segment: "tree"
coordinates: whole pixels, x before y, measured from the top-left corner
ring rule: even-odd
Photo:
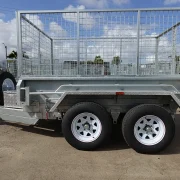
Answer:
[[[180,56],[175,56],[175,60],[176,62],[180,61]]]
[[[88,63],[86,64],[94,64],[94,62],[90,60],[86,62]]]
[[[18,56],[16,51],[13,50],[7,57],[8,58],[13,59],[17,59]],[[25,54],[27,53],[25,52],[23,52],[23,57],[27,59],[29,59],[29,56]]]
[[[7,57],[8,58],[13,59],[17,59],[17,52],[13,50]]]
[[[112,62],[112,64],[119,65],[121,61],[119,56],[114,56]]]
[[[94,60],[94,63],[97,64],[103,64],[103,58],[102,60],[101,56],[96,56]]]
[[[178,74],[180,73],[180,56],[175,56],[175,61],[176,65],[175,69],[175,73]]]

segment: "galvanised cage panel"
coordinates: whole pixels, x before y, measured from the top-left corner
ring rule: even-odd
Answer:
[[[180,70],[179,59],[180,61],[180,8],[175,9],[154,9],[110,10],[84,10],[62,11],[20,11],[17,13],[18,27],[18,44],[19,66],[19,76],[97,76],[110,76],[133,75],[170,75],[179,74]]]

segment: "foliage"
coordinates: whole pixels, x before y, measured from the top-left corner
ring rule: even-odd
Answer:
[[[112,64],[119,65],[121,61],[119,56],[115,56],[114,58],[113,56]]]
[[[8,58],[13,59],[17,59],[18,56],[16,51],[13,50],[7,57]],[[23,57],[27,59],[29,59],[29,56],[25,54],[27,52],[23,52]]]
[[[102,56],[96,56],[94,60],[94,63],[97,64],[103,64],[104,61],[103,60],[101,57]]]
[[[177,61],[175,62],[180,61],[180,56],[175,56],[175,61]]]
[[[13,50],[7,57],[8,58],[13,59],[17,59],[17,52]]]
[[[88,63],[86,64],[94,64],[94,62],[90,60],[86,62]]]

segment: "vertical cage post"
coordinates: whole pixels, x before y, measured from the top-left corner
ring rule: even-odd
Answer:
[[[136,74],[139,75],[139,46],[140,42],[139,44],[140,34],[140,12],[141,14],[140,10],[138,10],[137,19],[137,55],[136,59],[137,57],[136,63],[137,67],[136,72],[137,70]]]
[[[18,79],[21,75],[22,71],[22,31],[21,27],[22,29],[21,22],[21,13],[19,12],[16,13],[17,25],[17,37],[18,47],[17,45],[18,58],[17,62],[18,64],[17,69],[18,67]]]
[[[87,57],[88,50],[87,39],[85,45],[86,43],[86,58],[85,56],[86,64],[86,69],[85,73],[87,76],[88,70],[88,64],[87,60],[88,62]]]
[[[79,68],[80,64],[80,41],[79,43],[80,37],[79,39],[80,33],[80,14],[78,9],[77,11],[77,73],[79,76],[80,72],[80,66]]]
[[[176,62],[175,64],[176,58],[176,27],[173,27],[172,32],[172,37],[173,35],[172,40],[172,63],[171,70],[171,74],[175,74],[175,70]]]
[[[121,37],[120,44],[120,51],[119,62],[118,67],[119,65],[119,71],[121,75],[121,64],[122,50],[122,39]]]
[[[54,74],[53,70],[54,72],[53,64],[53,39],[51,39],[51,67],[50,65],[51,69],[51,74],[54,75]]]
[[[39,30],[38,37],[38,42],[39,40],[38,45],[38,57],[39,61],[38,68],[38,75],[41,75],[41,71],[40,73],[41,69],[41,57],[40,44],[40,32]]]
[[[159,39],[157,36],[156,40],[155,44],[156,42],[155,47],[155,74],[157,74],[157,76],[159,72],[158,61],[158,57],[159,43]]]

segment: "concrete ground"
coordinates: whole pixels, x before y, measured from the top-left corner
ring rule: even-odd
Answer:
[[[0,180],[50,180],[48,179],[57,180],[77,180],[85,179],[88,180],[114,180],[131,179],[135,180],[148,179],[159,179],[166,180],[175,179],[179,180],[180,178],[180,115],[176,120],[176,135],[171,145],[163,152],[157,155],[144,155],[136,153],[136,152],[128,147],[121,136],[113,139],[107,144],[96,151],[90,152],[79,151],[71,147],[65,140],[60,133],[57,133],[52,130],[42,129],[0,122]],[[53,128],[52,125],[44,125],[48,128]]]

